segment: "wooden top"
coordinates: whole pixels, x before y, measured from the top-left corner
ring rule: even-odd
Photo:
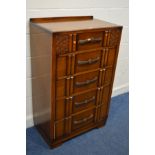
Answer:
[[[32,23],[39,27],[44,29],[50,32],[62,32],[73,31],[93,29],[107,28],[112,27],[121,27],[118,25],[114,24],[104,21],[96,19],[93,19],[93,16],[72,16],[70,17],[58,17],[40,18],[31,18],[30,21]]]

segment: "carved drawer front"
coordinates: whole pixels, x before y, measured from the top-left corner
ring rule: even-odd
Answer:
[[[59,34],[61,35],[56,35],[55,40],[56,51],[57,55],[65,54],[69,52],[71,52],[71,48],[72,40],[71,36],[67,34]]]
[[[73,91],[75,93],[83,91],[94,88],[96,88],[98,85],[99,72],[97,71],[89,73],[88,73],[75,76],[74,78]]]
[[[84,93],[80,95],[75,96],[73,100],[73,108],[72,106],[73,110],[73,113],[75,113],[88,108],[91,107],[95,106],[96,105],[97,97],[97,91],[90,91],[92,92]]]
[[[108,43],[108,46],[117,46],[119,43],[121,35],[121,29],[117,28],[111,30],[109,31],[110,35],[109,33],[110,38],[109,36],[110,39]]]
[[[83,112],[72,117],[72,131],[73,131],[80,128],[86,127],[90,125],[94,124],[95,120],[95,109],[91,109],[93,110],[89,110],[85,112]]]
[[[81,72],[82,72],[95,69],[100,68],[100,63],[102,51],[94,51],[92,52],[88,52],[80,54],[77,54],[75,60],[75,71],[76,73]]]
[[[102,47],[103,41],[103,32],[89,32],[87,33],[81,33],[77,34],[76,45],[76,50],[83,50],[94,49],[100,47]]]

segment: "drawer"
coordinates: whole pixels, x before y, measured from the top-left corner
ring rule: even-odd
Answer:
[[[56,82],[56,96],[57,98],[62,97],[67,95],[68,91],[66,87],[67,87],[67,80],[66,79],[62,79],[57,81]]]
[[[117,53],[116,54],[117,50],[114,48],[110,48],[108,49],[107,49],[105,58],[106,57],[107,58],[105,62],[104,61],[104,66],[108,67],[112,67],[114,65]]]
[[[95,109],[90,109],[92,110],[89,110],[85,112],[78,114],[72,117],[72,131],[73,131],[80,128],[87,127],[89,125],[94,124],[95,118]]]
[[[65,54],[69,52],[70,52],[71,48],[70,50],[71,39],[69,35],[67,34],[58,34],[57,36],[56,34],[55,41],[56,50],[55,48],[57,55]]]
[[[67,97],[65,98],[61,98],[56,100],[55,111],[55,120],[58,121],[63,119],[69,115],[69,114],[79,112],[82,110],[89,109],[87,108],[95,107],[97,100],[97,91],[95,90],[96,91],[92,91],[78,95],[73,97],[72,100],[67,99]]]
[[[93,72],[87,73],[74,76],[73,80],[69,79],[68,82],[66,78],[65,79],[57,80],[56,85],[56,96],[57,98],[67,96],[69,96],[69,91],[72,94],[78,93],[84,91],[88,91],[86,90],[97,88],[99,84],[99,71],[95,71]],[[113,68],[106,68],[103,72],[102,77],[102,81],[101,85],[104,85],[110,83],[112,80],[113,72]]]
[[[75,63],[73,64],[70,62],[69,64],[69,59],[71,62],[72,57],[71,56],[70,60],[68,56],[59,56],[57,57],[56,66],[56,74],[58,78],[61,77],[65,77],[65,76],[70,74],[71,70],[71,65],[74,65],[74,73],[78,73],[83,72],[90,70],[95,70],[93,69],[101,68],[101,62],[102,62],[104,66],[110,68],[108,67],[113,67],[114,65],[117,53],[116,54],[117,50],[114,48],[107,48],[102,51],[100,50],[95,51],[87,52],[76,54],[75,59]]]
[[[76,55],[75,64],[75,71],[76,73],[81,72],[82,72],[95,69],[100,68],[101,52],[102,51],[95,51],[91,52],[88,52],[80,54],[78,54]]]
[[[98,85],[99,71],[95,71],[95,72],[88,73],[75,76],[74,81],[73,88],[73,92],[76,93],[82,91],[88,90],[89,89],[96,88]]]
[[[66,56],[64,57],[59,57],[58,55],[56,63],[57,68],[56,66],[56,74],[57,78],[66,76],[67,74],[67,65],[68,61]]]
[[[88,108],[91,107],[92,107],[96,105],[97,95],[97,91],[90,91],[92,92],[84,93],[80,95],[75,96],[73,100],[73,113],[75,113]]]
[[[103,77],[102,75],[103,80],[102,81],[102,85],[105,84],[110,83],[112,81],[113,69],[112,68],[108,68],[104,70],[106,71],[103,72]]]
[[[119,28],[113,28],[115,29],[111,29],[110,32],[110,36],[109,45],[107,46],[117,46],[119,44],[121,36],[121,31],[123,31]]]
[[[76,47],[77,50],[83,50],[94,49],[100,47],[102,47],[103,41],[103,32],[89,32],[87,33],[83,33],[77,34]]]

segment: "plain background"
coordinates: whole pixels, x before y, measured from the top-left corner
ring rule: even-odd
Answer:
[[[1,22],[0,26],[1,30],[0,37],[0,76],[0,120],[1,124],[0,137],[0,141],[1,145],[0,154],[10,155],[14,154],[19,155],[26,155],[26,115],[26,39],[26,27],[25,29],[26,21],[26,2],[19,0],[2,1],[0,7],[0,18]],[[129,55],[129,81],[130,85],[129,89],[130,93],[130,100],[129,110],[130,124],[129,128],[130,132],[129,136],[130,148],[129,155],[154,155],[155,153],[154,145],[155,133],[155,119],[155,99],[154,95],[155,81],[154,83],[155,76],[154,72],[155,60],[154,52],[155,50],[154,42],[155,26],[154,18],[155,12],[154,5],[154,1],[150,0],[145,1],[140,0],[130,1],[130,14],[129,19],[130,33],[129,38],[130,42]]]
[[[32,87],[31,82],[32,78],[38,78],[36,77],[32,77],[31,74],[31,60],[36,61],[40,58],[36,57],[31,57],[30,51],[30,47],[29,43],[30,39],[29,28],[29,20],[30,18],[39,17],[47,17],[68,16],[91,15],[93,15],[95,19],[96,18],[118,24],[123,26],[122,38],[121,40],[120,49],[117,66],[115,79],[114,84],[113,92],[112,96],[115,96],[129,91],[128,72],[128,58],[129,60],[128,52],[129,54],[128,46],[129,48],[128,39],[128,33],[129,29],[128,22],[128,12],[129,12],[128,8],[129,4],[128,5],[128,0],[73,0],[59,0],[55,1],[49,0],[27,0],[27,9],[26,15],[27,13],[26,22],[26,38],[27,42],[26,47],[26,113],[27,111],[26,116],[27,127],[29,127],[33,126],[32,100]]]

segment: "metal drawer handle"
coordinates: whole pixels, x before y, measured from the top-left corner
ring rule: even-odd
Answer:
[[[72,122],[75,124],[80,124],[86,122],[92,118],[93,118],[93,114],[92,113],[89,117],[76,121]]]
[[[77,64],[78,62],[78,66],[79,65],[92,64],[97,62],[98,60],[99,62],[100,57],[96,57],[95,59],[81,60],[78,60]]]
[[[89,43],[94,43],[102,41],[102,38],[101,37],[97,38],[91,37],[92,38],[88,38],[83,40],[79,40],[78,43],[81,45]]]
[[[83,105],[81,104],[86,104],[90,102],[95,100],[95,96],[91,97],[93,98],[86,99],[83,101],[79,102],[75,102],[75,105],[78,106]]]
[[[74,84],[78,87],[79,87],[83,86],[88,85],[97,81],[98,77],[96,76],[95,78],[88,80],[87,80],[83,82],[77,82]]]

